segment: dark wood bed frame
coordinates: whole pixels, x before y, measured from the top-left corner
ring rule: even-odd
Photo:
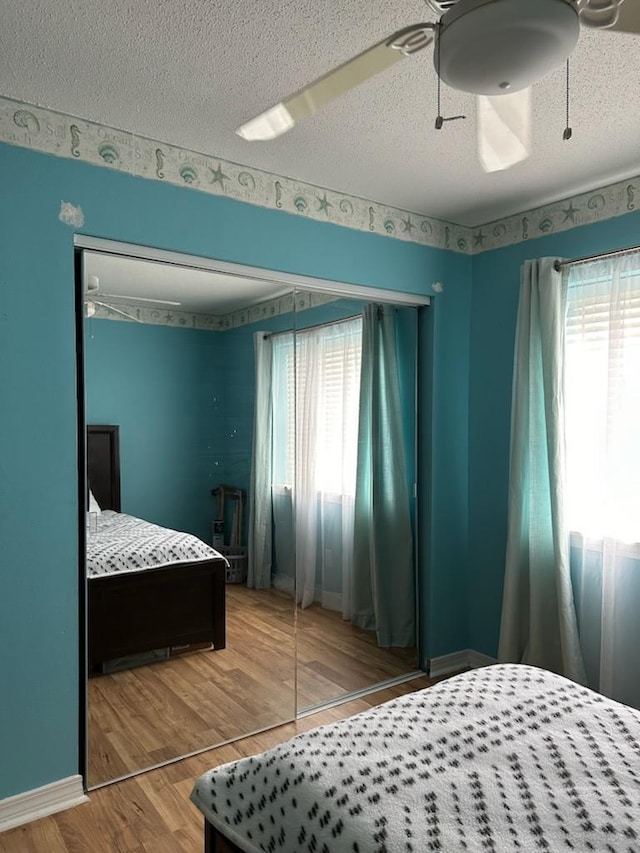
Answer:
[[[186,563],[139,572],[88,579],[88,658],[89,672],[96,672],[102,663],[109,660],[159,649],[193,644],[212,643],[215,650],[224,648],[226,643],[225,590],[226,563],[222,557],[210,561]],[[119,430],[117,425],[88,425],[87,430],[87,472],[89,484],[101,508],[121,511],[120,485]]]
[[[243,853],[243,851],[232,842],[225,837],[220,831],[216,829],[205,819],[204,830],[204,853]]]

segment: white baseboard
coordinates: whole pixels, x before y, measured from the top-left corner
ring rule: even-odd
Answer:
[[[89,799],[84,792],[81,775],[74,775],[26,792],[0,800],[0,832],[5,831],[35,820],[89,801]]]
[[[464,650],[433,658],[426,660],[426,671],[430,677],[436,677],[467,669],[477,668],[497,663],[495,659],[471,649]]]

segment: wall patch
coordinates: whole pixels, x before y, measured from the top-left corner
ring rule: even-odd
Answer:
[[[58,219],[67,225],[79,228],[84,225],[84,215],[81,207],[62,200]]]

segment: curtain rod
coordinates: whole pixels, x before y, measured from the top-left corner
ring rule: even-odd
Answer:
[[[623,249],[581,257],[571,260],[564,260],[566,261],[556,260],[554,263],[554,269],[559,272],[563,267],[582,264],[588,262],[631,253],[639,250],[640,246],[634,246]]]
[[[346,317],[328,321],[309,326],[299,328],[297,327],[277,332],[267,332],[264,334],[264,338],[268,338],[293,333],[300,334],[305,332],[352,321],[356,319],[362,318],[362,314],[354,314]]]

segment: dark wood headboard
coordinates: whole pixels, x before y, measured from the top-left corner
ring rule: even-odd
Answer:
[[[102,510],[109,509],[121,512],[120,459],[119,446],[119,425],[87,425],[87,477],[89,486]]]

